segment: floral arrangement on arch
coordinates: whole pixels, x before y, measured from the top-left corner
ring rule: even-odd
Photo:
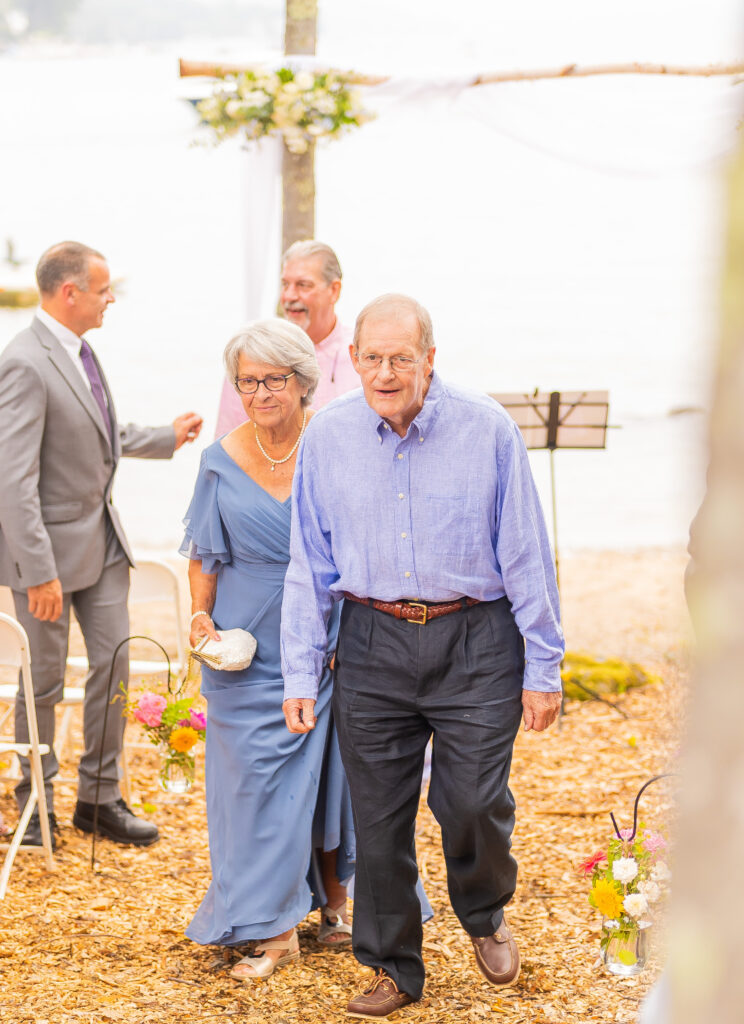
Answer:
[[[288,149],[295,154],[305,153],[311,143],[321,138],[329,138],[369,121],[374,116],[363,108],[359,91],[351,87],[348,76],[333,70],[319,72],[297,71],[284,67],[276,71],[257,69],[225,75],[213,95],[197,103],[197,108],[203,119],[213,130],[218,142],[242,132],[248,140],[255,140],[268,135],[281,134]]]
[[[602,949],[605,950],[613,936],[628,937],[634,932],[648,928],[653,922],[661,900],[665,894],[671,875],[664,857],[667,844],[665,839],[660,833],[647,830],[642,825],[634,837],[631,829],[620,830],[620,838],[611,838],[606,849],[601,849],[580,866],[584,875],[591,876],[592,882],[589,901],[603,917]]]
[[[169,691],[166,697],[149,689],[127,697],[124,712],[127,717],[141,725],[149,741],[163,752],[163,764],[161,768],[161,782],[175,765],[193,779],[194,764],[193,749],[198,742],[204,740],[206,732],[206,714],[193,708],[194,698],[181,695],[181,689],[175,694]]]

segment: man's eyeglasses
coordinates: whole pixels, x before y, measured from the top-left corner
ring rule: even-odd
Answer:
[[[238,391],[243,394],[252,394],[256,392],[260,384],[264,384],[265,388],[270,391],[280,391],[285,389],[287,380],[291,377],[295,375],[295,370],[290,373],[285,375],[281,374],[272,374],[260,379],[249,377],[237,377],[233,380]]]
[[[365,353],[358,356],[358,360],[361,367],[366,370],[378,370],[384,362],[388,362],[392,370],[399,372],[411,371],[421,360],[401,355],[394,355],[390,357],[385,357],[372,353]]]

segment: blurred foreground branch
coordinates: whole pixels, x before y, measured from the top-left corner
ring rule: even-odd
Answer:
[[[680,811],[668,972],[672,1001],[668,1020],[677,1024],[741,1024],[744,1002],[744,929],[744,889],[741,884],[741,867],[744,844],[744,145],[733,166],[730,182],[728,249],[723,294],[723,313],[711,425],[708,491],[695,525],[694,548],[696,570],[689,590],[698,641],[697,665],[693,677],[679,806]]]

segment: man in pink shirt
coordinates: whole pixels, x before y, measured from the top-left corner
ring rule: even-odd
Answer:
[[[360,381],[351,361],[349,347],[353,339],[353,328],[341,325],[337,319],[334,308],[340,294],[342,273],[337,256],[330,246],[314,240],[297,241],[285,252],[282,263],[280,302],[285,317],[303,329],[313,342],[321,373],[321,378],[314,396],[312,407],[318,410],[340,395],[360,386]],[[244,409],[232,382],[225,381],[221,397],[216,436],[220,437],[229,432],[246,420]]]

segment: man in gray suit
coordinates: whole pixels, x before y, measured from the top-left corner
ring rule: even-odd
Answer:
[[[85,832],[92,832],[99,758],[111,660],[116,645],[129,634],[127,603],[130,567],[134,562],[110,494],[120,456],[169,459],[178,447],[197,438],[203,421],[196,413],[186,413],[164,427],[119,426],[108,384],[97,359],[83,335],[101,324],[108,305],[114,301],[106,261],[101,254],[77,242],[62,242],[43,253],[36,271],[42,303],[31,325],[13,339],[0,356],[0,584],[12,587],[17,616],[29,635],[40,741],[53,746],[56,703],[62,698],[71,606],[81,627],[90,663],[84,702],[84,751],[79,766],[78,800],[72,822]],[[157,827],[135,816],[120,797],[117,764],[123,741],[124,721],[116,704],[109,714],[103,752],[99,799],[98,832],[116,841],[146,846],[158,840]],[[51,780],[59,767],[53,751],[42,759],[51,825],[55,826]],[[16,706],[16,738],[27,741],[27,719],[21,691]],[[128,653],[125,645],[118,656],[113,685],[128,681]],[[26,762],[15,795],[22,810],[31,789]],[[25,836],[25,843],[42,844],[37,814]]]

